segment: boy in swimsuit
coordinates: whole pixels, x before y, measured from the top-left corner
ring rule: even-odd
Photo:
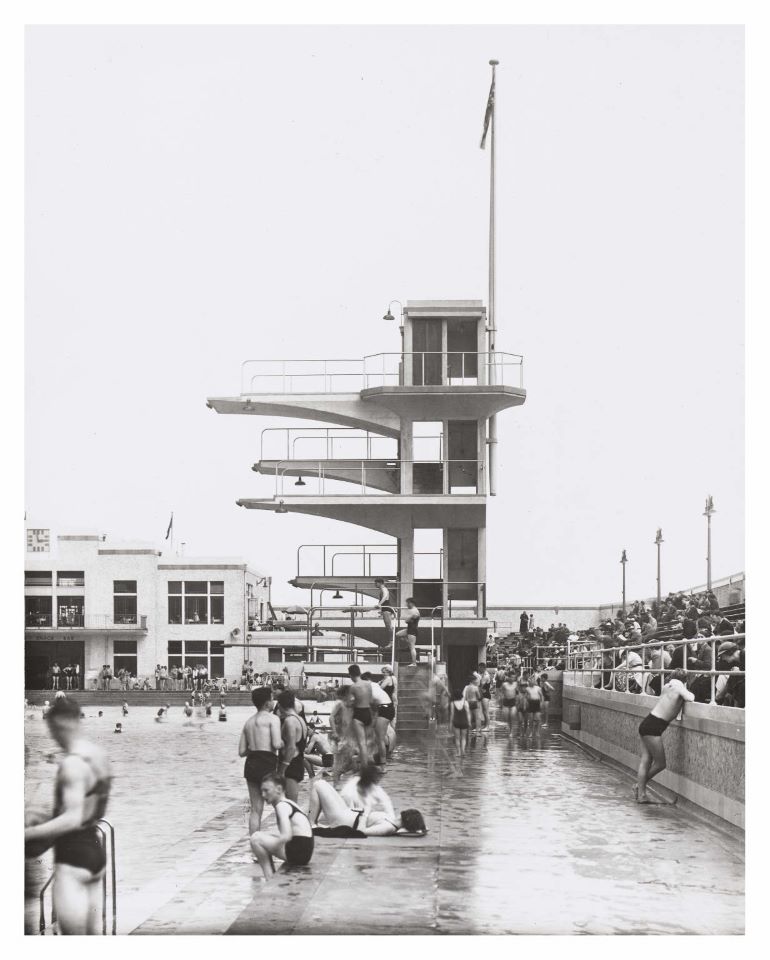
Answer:
[[[467,748],[468,738],[468,733],[471,723],[471,714],[468,703],[464,696],[464,691],[454,690],[454,696],[451,702],[450,710],[451,718],[451,726],[453,730],[455,747],[459,758],[463,757]]]
[[[263,809],[263,799],[261,791],[261,780],[267,773],[276,773],[278,761],[278,752],[282,746],[280,720],[271,712],[272,702],[272,690],[266,686],[252,690],[251,698],[257,712],[248,718],[242,730],[238,751],[239,757],[246,757],[243,774],[246,781],[250,803],[249,829],[250,836],[260,829]]]
[[[313,834],[309,819],[296,803],[286,796],[286,780],[278,774],[270,773],[263,777],[261,791],[263,799],[274,807],[279,836],[258,831],[251,835],[250,840],[253,853],[262,868],[265,880],[269,880],[275,872],[272,858],[277,857],[289,864],[303,866],[308,864],[312,857],[314,846]]]
[[[508,726],[508,734],[510,740],[513,736],[513,724],[517,709],[517,696],[518,686],[514,678],[513,674],[507,674],[502,684],[501,689],[501,701],[502,715],[504,720]]]
[[[83,739],[80,733],[80,707],[73,699],[64,698],[55,701],[45,716],[51,735],[64,752],[57,776],[55,812],[53,818],[43,822],[34,814],[29,817],[25,830],[26,856],[38,857],[53,844],[55,865],[54,870],[53,902],[62,934],[91,935],[100,933],[102,915],[101,905],[102,879],[106,863],[105,850],[96,824],[105,814],[110,791],[111,775],[109,760],[101,748]]]
[[[468,683],[462,692],[462,697],[466,702],[470,711],[472,735],[475,737],[481,724],[480,718],[481,712],[481,702],[480,691],[478,683],[479,678],[477,674],[473,673],[469,678]]]
[[[642,754],[638,770],[638,777],[634,792],[638,803],[650,803],[646,790],[647,784],[667,767],[662,738],[662,734],[682,708],[685,701],[692,702],[695,698],[693,693],[686,688],[685,683],[687,675],[684,670],[678,669],[673,671],[669,680],[663,687],[660,697],[650,713],[641,722],[638,729],[642,744]]]
[[[349,703],[353,710],[352,728],[358,748],[360,766],[366,766],[369,762],[369,754],[367,740],[368,729],[372,724],[372,683],[361,679],[361,671],[357,664],[352,664],[347,668],[352,682],[348,690]]]
[[[548,674],[545,672],[541,674],[538,682],[543,694],[543,709],[544,721],[543,726],[547,728],[549,719],[549,706],[551,694],[554,690],[553,686],[548,680]]]
[[[488,671],[485,663],[481,663],[478,668],[483,726],[489,727],[489,709],[491,697],[491,691],[492,677]]]
[[[533,673],[528,679],[525,693],[527,700],[527,712],[526,719],[527,727],[534,732],[537,728],[540,720],[542,703],[543,703],[543,692],[537,682]]]

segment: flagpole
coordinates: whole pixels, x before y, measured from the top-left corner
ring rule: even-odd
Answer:
[[[489,221],[489,260],[488,327],[488,357],[489,383],[496,383],[496,371],[494,361],[496,334],[496,261],[495,226],[496,128],[496,67],[500,62],[494,59],[489,61],[492,68],[492,98],[490,124],[490,198]],[[493,414],[489,419],[488,439],[489,483],[489,496],[496,496],[497,476],[497,415]]]

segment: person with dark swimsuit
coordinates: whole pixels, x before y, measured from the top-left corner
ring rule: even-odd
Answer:
[[[71,698],[56,700],[46,715],[50,733],[65,753],[57,775],[55,808],[53,819],[45,820],[34,813],[28,816],[25,831],[25,856],[38,857],[53,844],[54,848],[54,874],[53,901],[61,934],[92,935],[100,933],[102,880],[106,862],[105,850],[97,822],[105,816],[111,785],[111,770],[106,754],[98,747],[82,739],[79,728],[81,707]]]
[[[642,751],[634,793],[638,803],[650,803],[646,790],[648,783],[666,768],[666,759],[662,739],[662,734],[683,707],[685,701],[694,702],[695,696],[685,685],[687,674],[683,669],[676,669],[662,689],[660,697],[650,713],[641,722],[638,729],[642,744]]]
[[[544,721],[543,726],[547,727],[549,719],[549,706],[552,692],[554,691],[554,687],[548,680],[548,675],[546,671],[540,675],[538,682],[543,694],[543,717]]]
[[[534,675],[531,675],[527,683],[525,693],[527,700],[527,712],[526,721],[529,728],[533,731],[537,729],[540,721],[542,703],[543,701],[543,692],[536,680]]]
[[[518,686],[512,673],[507,675],[501,686],[501,703],[502,715],[508,726],[508,734],[510,740],[513,736],[513,725],[517,710],[517,696]]]
[[[282,720],[281,731],[283,746],[280,754],[279,773],[286,779],[285,792],[288,799],[296,803],[298,796],[298,787],[305,775],[304,756],[308,735],[308,727],[296,710],[295,695],[289,690],[282,690],[277,699],[280,715]]]
[[[480,682],[479,682],[481,706],[483,723],[485,727],[489,727],[489,709],[491,698],[491,692],[492,678],[488,671],[485,663],[480,663],[479,668]]]
[[[412,833],[423,836],[427,831],[424,819],[420,811],[413,809],[403,810],[394,816],[378,811],[373,810],[368,813],[351,809],[340,794],[327,782],[320,780],[315,780],[311,789],[309,817],[315,836],[338,838],[374,836],[392,836],[398,833]],[[321,816],[325,821],[323,826],[318,825]]]
[[[241,734],[238,751],[240,757],[245,757],[243,776],[246,781],[250,800],[249,833],[252,834],[260,829],[263,809],[263,800],[261,792],[261,781],[266,774],[277,772],[278,760],[278,752],[282,746],[280,720],[271,712],[272,690],[268,686],[252,690],[251,698],[257,712],[247,719]]]
[[[471,714],[469,704],[464,695],[464,691],[457,689],[454,693],[450,706],[451,717],[450,721],[453,731],[455,747],[460,758],[465,754],[468,742],[468,731],[471,725]]]
[[[357,664],[352,664],[347,668],[352,682],[349,688],[349,703],[353,710],[352,729],[355,736],[359,754],[359,766],[366,766],[369,762],[369,753],[367,741],[368,728],[373,724],[371,682],[362,680],[361,671]]]
[[[312,828],[308,817],[297,804],[286,796],[287,780],[276,773],[269,773],[263,777],[261,786],[262,798],[274,807],[279,836],[260,831],[253,833],[250,838],[251,847],[254,855],[262,868],[265,880],[269,880],[275,872],[273,857],[277,857],[292,865],[305,866],[310,862],[314,848],[314,840]]]

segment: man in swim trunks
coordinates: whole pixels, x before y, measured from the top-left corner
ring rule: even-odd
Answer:
[[[387,733],[390,722],[395,716],[394,707],[388,692],[380,685],[372,681],[372,676],[370,672],[362,673],[362,680],[371,682],[372,698],[373,724],[372,728],[373,734],[375,763],[385,766],[387,759]],[[383,671],[391,668],[383,667]]]
[[[265,880],[269,880],[275,872],[272,858],[275,856],[289,864],[303,866],[308,864],[312,857],[314,846],[313,832],[308,817],[295,802],[286,795],[286,781],[282,776],[273,773],[264,775],[261,789],[263,798],[274,807],[279,836],[260,831],[253,833],[250,838],[253,853],[262,868]]]
[[[246,758],[243,775],[246,780],[251,808],[249,818],[249,835],[260,829],[263,809],[263,799],[261,791],[261,782],[265,774],[277,772],[278,752],[282,746],[280,719],[271,712],[272,704],[272,691],[268,686],[252,690],[251,698],[257,712],[248,718],[242,730],[238,751],[239,756]]]
[[[481,663],[478,668],[483,726],[489,727],[489,708],[491,697],[491,692],[492,678],[487,668],[485,663]]]
[[[543,698],[543,692],[536,679],[535,675],[531,674],[527,682],[525,693],[527,700],[527,708],[526,723],[529,729],[533,731],[538,728],[540,721]]]
[[[390,644],[393,639],[392,624],[395,611],[391,604],[390,593],[383,579],[377,578],[374,582],[379,592],[378,605],[374,608],[379,610],[386,628],[387,636],[387,641],[386,646]]]
[[[470,676],[466,686],[462,692],[462,698],[467,704],[470,711],[472,736],[475,736],[481,725],[481,698],[479,684],[479,675],[474,672]]]
[[[413,597],[409,597],[406,601],[407,605],[406,618],[406,627],[396,632],[397,639],[406,639],[409,648],[411,660],[410,666],[415,668],[417,664],[416,655],[416,647],[418,636],[418,631],[420,616],[420,612]]]
[[[508,725],[509,739],[513,738],[513,724],[517,709],[517,696],[518,686],[512,673],[506,676],[501,687],[501,708],[503,718]]]
[[[55,701],[45,716],[51,735],[64,752],[57,775],[54,817],[45,821],[34,813],[28,816],[25,831],[25,854],[30,857],[39,857],[50,845],[54,847],[54,871],[53,902],[62,934],[93,935],[101,932],[102,910],[102,880],[106,863],[105,851],[96,822],[105,816],[110,791],[111,775],[109,760],[101,748],[83,739],[80,732],[80,707],[72,698],[63,698]]]
[[[662,734],[682,708],[685,701],[691,702],[695,699],[694,695],[685,685],[687,675],[684,670],[678,669],[673,671],[669,680],[664,686],[660,696],[652,711],[641,722],[638,729],[642,744],[642,754],[638,770],[638,778],[634,790],[638,803],[650,803],[646,790],[647,784],[667,767],[662,738]]]
[[[305,776],[304,757],[308,731],[304,720],[298,715],[294,694],[289,690],[282,690],[277,699],[281,724],[281,734],[283,746],[280,752],[279,767],[278,772],[286,779],[285,789],[286,797],[296,805],[298,797],[298,786]]]
[[[373,720],[372,703],[372,683],[361,679],[361,671],[357,664],[352,664],[347,668],[352,682],[348,692],[348,702],[353,711],[352,727],[359,754],[359,766],[365,766],[369,764],[369,751],[367,741],[368,728],[372,725]]]

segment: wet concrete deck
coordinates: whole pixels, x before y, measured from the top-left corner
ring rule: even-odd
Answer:
[[[479,742],[459,775],[441,741],[429,744],[403,744],[385,780],[397,807],[416,806],[423,811],[431,829],[427,838],[382,838],[353,841],[319,840],[310,866],[281,872],[269,885],[258,883],[245,838],[236,843],[137,929],[137,933],[315,934],[478,934],[741,933],[743,929],[743,862],[734,840],[673,807],[638,806],[630,796],[630,780],[565,743],[553,730],[528,741],[489,736],[487,749]]]
[[[459,770],[445,736],[400,745],[384,781],[397,809],[413,805],[424,812],[430,831],[426,838],[371,838],[364,840],[318,840],[310,866],[281,871],[268,885],[256,881],[261,872],[251,859],[244,821],[244,787],[237,761],[224,764],[231,782],[196,810],[186,806],[181,819],[187,824],[198,812],[198,826],[181,834],[176,826],[178,795],[173,806],[161,786],[163,758],[155,755],[155,785],[163,795],[168,816],[166,836],[156,839],[153,856],[131,852],[120,887],[119,931],[142,934],[738,934],[744,932],[743,845],[738,834],[718,830],[676,806],[638,806],[631,797],[631,779],[564,741],[554,726],[533,737],[508,740],[501,725],[492,729],[486,746],[479,740]],[[200,734],[227,743],[240,731],[240,723]],[[215,800],[221,804],[215,815],[205,817]],[[307,781],[299,797],[303,803],[307,795]]]

